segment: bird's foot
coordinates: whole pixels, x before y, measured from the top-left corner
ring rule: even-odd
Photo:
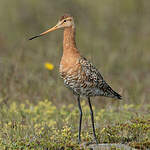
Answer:
[[[96,137],[94,137],[94,141],[97,145],[98,143],[98,141]]]
[[[81,138],[78,138],[78,144],[81,144]]]
[[[98,142],[96,138],[95,141],[97,145],[98,143]]]

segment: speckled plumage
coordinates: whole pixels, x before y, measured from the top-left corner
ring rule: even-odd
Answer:
[[[109,97],[114,98],[121,99],[121,96],[113,90],[112,89],[104,80],[99,71],[88,61],[83,57],[79,57],[81,58],[77,59],[77,63],[73,65],[75,66],[66,72],[60,72],[61,76],[64,80],[64,84],[70,89],[74,91],[73,92],[74,94],[88,97],[101,96]]]

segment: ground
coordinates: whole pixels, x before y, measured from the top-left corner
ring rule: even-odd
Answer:
[[[1,107],[0,114],[0,127],[1,125],[0,134],[0,149],[37,149],[41,150],[50,149],[62,150],[63,149],[67,150],[74,149],[85,149],[85,146],[93,143],[92,129],[90,119],[89,109],[87,104],[86,106],[86,100],[82,100],[83,114],[82,138],[82,142],[80,146],[77,141],[78,133],[78,125],[79,117],[78,108],[71,104],[67,106],[63,105],[59,110],[48,100],[39,101],[36,105],[31,105],[28,100],[22,104],[18,104],[15,102],[11,103],[9,106],[4,104]],[[137,110],[141,109],[140,106],[128,105],[121,106],[107,109],[95,110],[94,106],[96,131],[99,143],[120,143],[128,145],[135,148],[142,149],[150,148],[150,119],[149,121],[150,114],[145,114],[144,111],[150,107],[144,108],[143,114],[139,114]],[[0,103],[3,103],[2,99]]]

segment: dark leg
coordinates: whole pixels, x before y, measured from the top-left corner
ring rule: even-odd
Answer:
[[[82,111],[80,103],[80,97],[79,95],[77,99],[78,101],[78,105],[80,113],[79,127],[78,139],[78,143],[82,142],[81,141],[81,131],[82,117]]]
[[[90,109],[91,118],[93,131],[93,135],[96,142],[97,145],[98,143],[97,138],[96,137],[94,123],[94,119],[92,107],[90,100],[90,97],[88,97],[88,101]]]

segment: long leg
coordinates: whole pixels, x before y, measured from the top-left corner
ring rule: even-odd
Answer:
[[[91,118],[93,131],[93,135],[96,142],[97,145],[98,143],[95,132],[94,119],[92,106],[90,101],[90,97],[88,97],[88,101],[90,109]]]
[[[82,117],[82,109],[80,103],[80,97],[79,95],[77,99],[78,101],[78,105],[80,113],[79,127],[78,139],[78,143],[82,142],[81,141],[81,131]]]

